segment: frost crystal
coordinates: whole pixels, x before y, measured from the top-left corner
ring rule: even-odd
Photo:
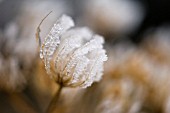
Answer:
[[[85,88],[91,85],[92,83],[100,80],[102,76],[103,72],[103,62],[107,60],[107,56],[105,53],[107,52],[103,49],[103,45],[104,41],[103,37],[98,35],[94,35],[88,28],[84,27],[80,28],[77,28],[69,29],[74,26],[74,24],[73,20],[69,17],[65,15],[63,15],[52,28],[50,32],[45,39],[45,40],[40,48],[40,58],[43,59],[47,73],[59,83],[63,84],[65,86],[73,87],[77,87],[77,86]]]

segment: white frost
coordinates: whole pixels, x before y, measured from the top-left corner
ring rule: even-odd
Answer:
[[[106,51],[103,49],[103,45],[104,41],[103,37],[98,35],[94,35],[89,29],[85,27],[79,28],[75,28],[69,29],[74,26],[74,22],[73,21],[69,16],[64,15],[55,23],[50,32],[45,39],[42,46],[40,48],[40,58],[43,59],[47,73],[58,82],[62,83],[65,86],[73,87],[77,87],[77,86],[85,88],[89,86],[94,82],[98,81],[102,78],[103,72],[103,62],[107,60],[107,58]]]

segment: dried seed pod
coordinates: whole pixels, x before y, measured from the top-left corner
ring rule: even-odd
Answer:
[[[46,71],[56,82],[61,84],[65,86],[73,87],[77,87],[77,86],[85,88],[91,85],[93,82],[98,81],[101,79],[103,72],[103,62],[107,60],[107,55],[104,53],[107,52],[103,49],[103,45],[104,41],[103,37],[98,35],[94,35],[89,29],[85,27],[81,28],[77,28],[69,29],[74,26],[74,23],[70,16],[62,15],[54,25],[51,30],[50,32],[45,39],[42,45],[40,43],[40,57],[44,62]]]

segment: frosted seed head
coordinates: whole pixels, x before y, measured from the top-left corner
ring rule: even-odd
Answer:
[[[68,29],[73,26],[74,26],[74,23],[70,16],[64,15],[63,16],[59,18],[59,20],[55,23],[50,32],[47,36],[43,44],[42,49],[40,49],[41,57],[39,57],[43,59],[47,73],[52,76],[55,76],[51,78],[58,78],[60,79],[55,81],[61,83],[65,86],[72,87],[80,87],[85,88],[89,86],[94,82],[98,81],[102,78],[103,72],[103,63],[107,60],[107,56],[105,51],[103,48],[104,40],[102,36],[98,35],[93,35],[93,33],[87,28],[86,27],[80,28]],[[53,71],[50,71],[52,67]]]

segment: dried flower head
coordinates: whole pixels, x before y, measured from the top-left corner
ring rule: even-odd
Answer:
[[[107,60],[107,56],[103,47],[104,40],[102,36],[97,35],[93,35],[91,31],[87,28],[83,27],[84,28],[77,28],[69,29],[74,26],[74,22],[73,21],[69,16],[65,15],[62,15],[54,25],[42,44],[41,46],[41,39],[40,42],[40,57],[44,62],[47,73],[57,82],[63,85],[64,86],[75,87],[79,86],[85,88],[91,85],[93,82],[98,81],[101,79],[103,72],[103,62]]]

